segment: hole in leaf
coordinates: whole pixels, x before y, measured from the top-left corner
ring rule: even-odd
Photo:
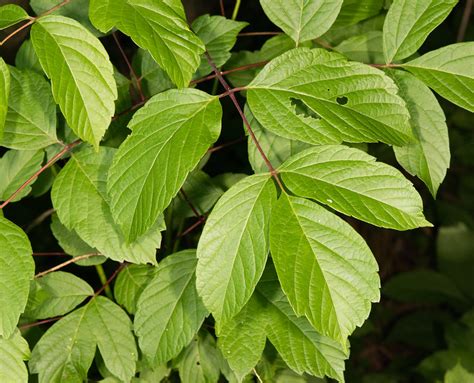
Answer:
[[[199,367],[200,363],[199,360],[198,362],[197,360],[196,365],[198,365]]]
[[[348,98],[345,96],[341,96],[343,97],[338,97],[336,100],[339,105],[346,105],[348,102]]]
[[[321,117],[305,104],[302,100],[294,98],[290,98],[291,104],[291,105],[295,107],[295,113],[298,115],[302,115],[305,117],[316,119],[321,119]]]

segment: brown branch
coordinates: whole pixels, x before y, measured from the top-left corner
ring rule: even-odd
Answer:
[[[224,1],[222,0],[219,1],[220,5],[220,11],[222,16],[225,17],[225,12]]]
[[[208,153],[212,153],[216,152],[220,150],[236,144],[245,141],[246,137],[241,137],[239,138],[234,140],[220,145],[216,146],[213,147],[208,150]]]
[[[64,148],[51,159],[40,169],[26,181],[0,206],[0,210],[5,208],[8,204],[14,200],[16,196],[20,193],[29,185],[41,174],[48,168],[58,161],[58,160],[68,152],[81,143],[81,141],[77,140],[70,144],[64,146]]]
[[[6,37],[0,42],[0,46],[4,45],[7,41],[23,30],[32,25],[38,18],[46,16],[52,13],[58,9],[68,4],[71,0],[65,0],[60,3],[45,12],[37,17],[31,17],[29,21],[20,27],[15,30]]]
[[[466,0],[466,4],[464,10],[463,15],[459,29],[457,37],[457,42],[461,42],[464,40],[465,36],[469,23],[472,12],[473,6],[473,0]]]
[[[234,68],[230,69],[226,71],[220,71],[221,75],[225,75],[236,72],[250,69],[266,65],[269,61],[267,60],[263,61]],[[215,73],[208,76],[195,80],[191,81],[191,84],[196,84],[204,82],[213,79],[217,77]]]
[[[185,236],[194,230],[206,221],[206,217],[205,216],[201,216],[199,220],[183,232],[178,234],[178,238],[183,237]]]
[[[180,191],[181,195],[184,200],[188,205],[191,209],[197,218],[200,218],[202,215],[197,209],[191,201],[185,192],[183,188],[181,188]]]
[[[283,192],[285,190],[278,176],[278,173],[273,166],[264,152],[251,127],[242,109],[235,96],[235,94],[216,66],[208,52],[206,50],[205,54],[210,65],[213,69],[218,79],[228,94],[235,106],[242,119],[245,126],[252,140],[256,146],[260,154],[267,166],[271,174],[274,178]]]
[[[89,253],[91,254],[87,254],[75,257],[67,261],[55,266],[54,267],[39,273],[35,275],[35,278],[39,278],[44,276],[52,272],[57,271],[69,265],[77,262],[82,260],[90,258],[94,256],[98,256],[101,254],[95,253]]]
[[[117,114],[112,117],[112,121],[114,121],[118,119],[118,118],[131,112],[138,109],[145,104],[148,100],[149,99],[145,99],[145,100],[139,102],[133,105],[129,108]]]
[[[93,297],[91,298],[93,299],[101,294],[110,284],[115,278],[118,274],[127,264],[127,263],[123,262],[125,263],[121,263],[117,269],[114,272],[100,289],[95,292]]]
[[[35,327],[40,325],[50,323],[58,320],[64,317],[60,316],[59,316],[57,317],[51,318],[35,322],[27,324],[20,326],[19,327],[20,330],[25,330],[29,328]]]
[[[261,36],[273,36],[280,35],[283,33],[281,32],[272,32],[266,31],[264,32],[243,32],[238,34],[238,37],[244,37]]]

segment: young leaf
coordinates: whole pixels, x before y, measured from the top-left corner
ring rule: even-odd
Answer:
[[[146,286],[148,286],[156,273],[157,268],[149,265],[136,265],[132,264],[125,267],[119,274],[114,285],[114,296],[118,304],[122,306],[131,314],[136,314],[136,306],[139,298]]]
[[[15,4],[8,4],[0,7],[0,30],[7,28],[21,21],[29,19],[29,16],[25,10],[21,7]]]
[[[0,381],[4,382],[27,383],[28,381],[28,371],[23,361],[29,360],[30,354],[30,350],[27,342],[21,335],[20,331],[16,330],[9,338],[0,337]]]
[[[48,329],[38,342],[33,349],[29,365],[30,373],[39,374],[38,383],[61,383],[65,382],[78,383],[87,380],[87,373],[91,365],[95,355],[96,343],[95,335],[87,324],[86,316],[89,306],[85,306],[75,311],[61,319]]]
[[[383,62],[384,58],[383,53],[383,35],[381,31],[372,31],[362,34],[353,36],[342,42],[333,49],[342,54],[351,60],[363,62],[369,64]]]
[[[51,194],[53,204],[61,221],[69,230],[73,230],[90,246],[96,249],[102,254],[120,262],[125,260],[135,263],[156,263],[156,249],[161,245],[161,231],[163,227],[163,219],[158,219],[150,230],[136,242],[127,244],[123,235],[112,217],[106,189],[107,174],[112,161],[115,150],[110,148],[101,147],[100,151],[96,153],[90,148],[73,154],[66,166],[61,170],[54,183]]]
[[[474,42],[467,42],[450,45],[428,53],[403,65],[404,68],[411,72],[436,92],[446,99],[459,106],[474,113]]]
[[[401,71],[390,71],[389,75],[393,78],[400,91],[399,95],[404,98],[411,116],[411,123],[416,139],[414,143],[401,147],[393,147],[398,161],[410,174],[418,176],[428,187],[435,198],[438,188],[444,179],[450,163],[450,154],[448,130],[444,113],[436,98],[425,84],[409,73]]]
[[[138,301],[134,324],[135,332],[139,339],[139,345],[145,357],[152,366],[157,366],[177,356],[181,351],[193,338],[201,326],[208,313],[196,291],[195,282],[196,256],[194,250],[187,250],[171,255],[161,262],[155,276],[142,293]]]
[[[238,33],[249,23],[230,20],[220,16],[202,15],[192,22],[192,29],[205,45],[206,49],[212,58],[217,67],[224,65],[231,56],[230,51],[236,43]],[[205,56],[203,56],[199,67],[194,77],[199,78],[208,74],[213,71]]]
[[[447,372],[445,376],[444,383],[461,383],[459,382],[468,383],[474,383],[474,374],[473,374],[469,372],[461,366],[462,365],[458,362],[455,367],[451,369]]]
[[[105,297],[99,296],[90,301],[87,308],[87,323],[90,332],[94,337],[106,367],[112,374],[124,382],[129,382],[135,374],[138,355],[134,337],[132,333],[132,324],[127,314],[117,305]]]
[[[272,256],[281,286],[294,310],[297,315],[305,315],[317,331],[336,340],[345,347],[348,337],[357,326],[361,326],[370,313],[371,303],[379,300],[380,279],[377,272],[378,266],[373,255],[365,242],[351,226],[316,203],[311,201],[282,194],[275,206],[272,216],[270,230],[270,243]]]
[[[398,90],[392,80],[381,71],[360,63],[350,62],[340,54],[317,49],[298,48],[281,55],[266,66],[248,87],[248,104],[255,117],[265,128],[281,136],[314,144],[321,144],[347,142],[383,142],[396,145],[404,145],[412,139],[408,112],[403,101],[397,94]]]
[[[194,89],[184,89],[182,90],[172,90],[156,95],[141,109],[135,114],[129,125],[132,133],[118,150],[109,173],[108,188],[111,199],[111,208],[115,219],[121,226],[127,240],[131,242],[148,231],[171,201],[185,181],[188,174],[193,170],[209,148],[217,139],[220,133],[222,111],[218,98]]]
[[[0,184],[0,201],[6,201],[15,191],[21,187],[23,183],[31,177],[36,171],[40,169],[44,156],[43,151],[21,151],[11,150],[6,152],[0,160],[0,178],[2,181]],[[17,201],[29,194],[31,190],[31,183],[21,191],[12,201]]]
[[[269,250],[269,241],[268,237],[269,223],[272,205],[276,199],[276,189],[269,174],[248,176],[228,190],[219,201],[214,208],[206,223],[198,245],[197,289],[205,304],[219,325],[236,315],[250,298],[264,270]]]
[[[4,126],[8,108],[8,101],[10,90],[10,75],[9,70],[3,59],[0,56],[0,140],[3,136]]]
[[[412,185],[398,170],[386,164],[375,162],[375,158],[359,150],[340,145],[329,145],[310,148],[294,156],[285,162],[279,170],[286,186],[296,195],[314,199],[338,211],[378,226],[401,230],[406,230],[430,225],[423,216],[423,208],[421,198]]]
[[[415,53],[424,42],[430,33],[440,24],[441,24],[458,2],[458,0],[394,0],[387,14],[383,28],[384,40],[384,49],[385,59],[387,63],[406,58]]]
[[[216,349],[214,338],[207,332],[201,332],[196,335],[191,343],[180,356],[178,363],[179,375],[182,383],[217,383],[220,375],[220,366],[221,356],[217,348]]]
[[[56,135],[56,105],[52,95],[50,86],[43,76],[30,70],[18,70],[14,67],[10,68],[11,80],[8,110],[4,130],[4,134],[3,138],[0,142],[2,146],[20,150],[32,150],[41,149],[58,142]]]
[[[94,25],[103,32],[108,32],[115,24],[120,31],[130,36],[135,43],[142,48],[149,50],[154,59],[167,73],[179,89],[187,86],[201,61],[201,55],[205,50],[204,44],[188,27],[181,1],[177,0],[158,1],[150,0],[90,0],[90,16]]]
[[[79,23],[66,17],[49,15],[41,18],[32,26],[31,38],[35,51],[46,74],[51,79],[53,96],[65,117],[68,124],[77,136],[94,145],[97,150],[99,143],[109,125],[115,109],[114,101],[117,97],[117,91],[112,67],[107,53],[100,41],[96,38]]]
[[[72,274],[66,272],[58,271],[34,280],[31,284],[28,301],[25,311],[24,316],[31,319],[41,319],[63,315],[69,312],[82,302],[89,296],[93,296],[94,292],[92,288],[88,283]]]
[[[343,0],[309,0],[305,1],[291,0],[259,0],[265,13],[273,23],[279,27],[296,42],[297,47],[299,43],[317,38],[326,32],[334,22],[342,6]]]

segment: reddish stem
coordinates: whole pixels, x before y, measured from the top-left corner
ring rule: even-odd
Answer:
[[[55,266],[54,267],[39,273],[35,275],[35,278],[39,278],[44,276],[52,272],[57,271],[69,265],[85,259],[92,258],[90,257],[101,255],[97,253],[89,253],[91,254],[87,254],[75,257],[67,261]]]
[[[21,330],[25,330],[29,328],[35,327],[40,325],[50,323],[58,320],[62,318],[62,316],[58,316],[60,317],[56,317],[43,320],[27,324],[23,325],[18,328]]]
[[[225,12],[224,1],[222,0],[218,1],[220,2],[220,8],[221,14],[224,18],[225,16]]]
[[[194,205],[189,198],[185,192],[183,188],[182,189],[181,187],[180,192],[184,200],[189,206],[197,218],[199,218],[202,216]]]
[[[225,75],[236,72],[250,69],[266,65],[269,61],[267,60],[263,61],[238,67],[230,69],[226,71],[220,71],[221,75]],[[191,81],[191,84],[196,84],[210,80],[215,78],[218,76],[215,74],[211,74],[211,75],[195,80]]]
[[[123,264],[122,262],[119,266],[114,272],[100,289],[96,291],[92,299],[100,295],[110,284],[115,278],[118,274],[126,265],[125,261]]]
[[[283,33],[281,32],[272,32],[267,31],[263,32],[246,32],[240,33],[239,32],[238,37],[244,37],[261,36],[273,36],[280,35]]]
[[[246,137],[241,137],[237,139],[220,145],[216,146],[213,147],[208,150],[208,153],[213,153],[225,148],[241,142],[245,141]]]
[[[471,15],[473,7],[473,0],[466,0],[466,4],[464,10],[463,15],[459,29],[457,38],[457,42],[462,42],[464,39],[467,29]]]
[[[205,216],[201,216],[199,220],[183,232],[179,234],[178,233],[178,237],[183,237],[185,236],[194,230],[206,221],[206,217]]]

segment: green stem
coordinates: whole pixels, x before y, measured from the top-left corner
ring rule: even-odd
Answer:
[[[110,285],[107,284],[107,278],[104,270],[102,265],[95,265],[96,270],[102,285],[106,285],[105,288],[105,293],[107,296],[109,298],[113,300],[113,295],[111,290]]]
[[[236,20],[239,10],[241,4],[241,0],[236,0],[235,6],[233,11],[231,19],[234,20]]]

